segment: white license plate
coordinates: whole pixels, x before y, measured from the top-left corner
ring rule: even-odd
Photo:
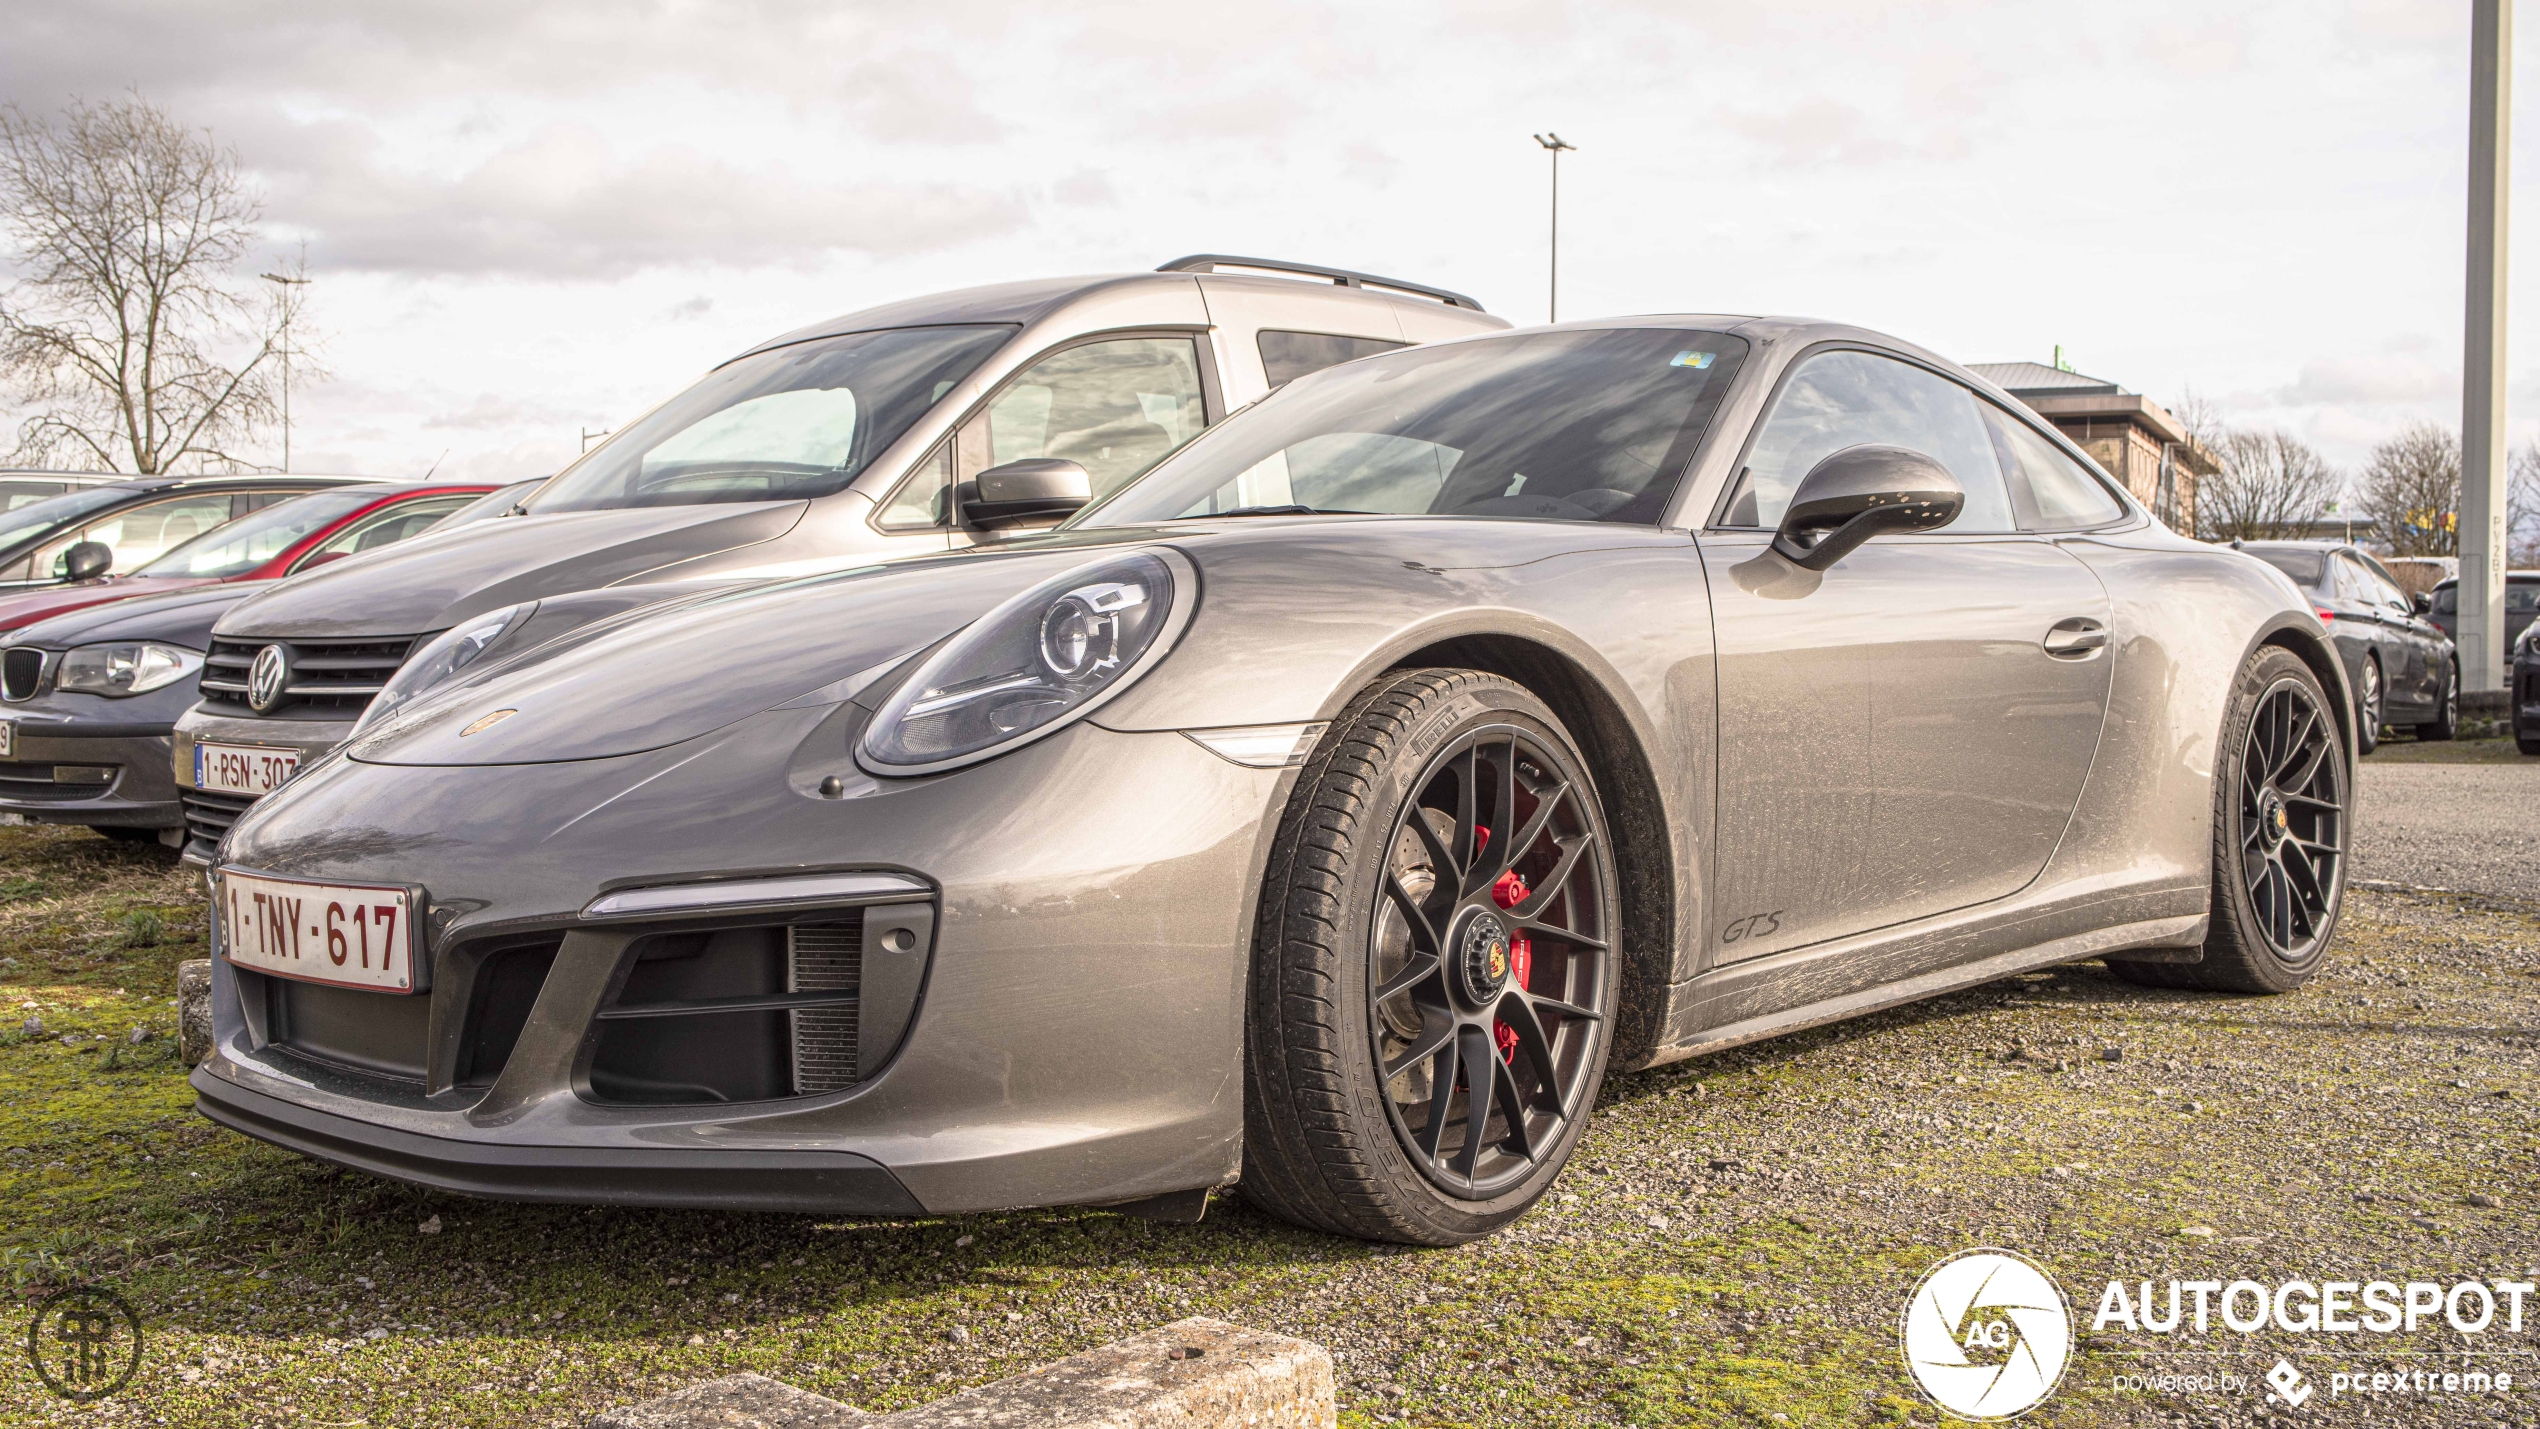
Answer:
[[[0,720],[0,759],[14,758],[14,721]]]
[[[414,991],[412,893],[406,888],[304,882],[222,870],[214,895],[223,955],[237,967],[294,978],[394,992]]]
[[[301,755],[295,750],[266,747],[197,742],[195,749],[195,786],[201,789],[261,797],[279,787],[294,774]]]

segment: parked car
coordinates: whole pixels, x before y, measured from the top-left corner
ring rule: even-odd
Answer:
[[[231,611],[215,634],[197,708],[181,722],[175,756],[203,853],[241,809],[271,786],[261,779],[193,786],[196,741],[218,747],[205,769],[288,771],[340,743],[377,689],[424,640],[463,622],[574,590],[750,572],[777,574],[956,549],[1048,526],[1090,498],[1106,495],[1207,425],[1298,375],[1375,351],[1507,326],[1466,297],[1422,285],[1294,264],[1201,255],[1150,273],[1012,283],[907,300],[815,324],[755,347],[596,446],[527,501],[521,516],[272,591]],[[257,660],[291,673],[260,701],[252,677]],[[1219,270],[1233,266],[1287,271],[1287,278]],[[1050,461],[1071,462],[1073,474],[1052,480]]]
[[[427,529],[496,488],[486,483],[428,485],[375,483],[338,487],[300,495],[262,507],[193,538],[124,576],[109,575],[0,597],[0,630],[12,629],[79,608],[215,582],[271,580],[395,543]]]
[[[2540,755],[2540,622],[2526,626],[2513,648],[2514,658],[2511,675],[2512,703],[2512,727],[2518,750],[2522,755]]]
[[[2511,651],[2523,633],[2540,613],[2540,569],[2507,572],[2505,587],[2505,626],[2504,649]],[[2458,593],[2456,579],[2445,579],[2431,591],[2429,618],[2449,640],[2458,641]]]
[[[1293,381],[1049,535],[983,549],[703,593],[508,646],[504,620],[454,628],[410,662],[404,699],[240,817],[217,852],[213,1053],[192,1076],[203,1113],[250,1135],[370,1172],[483,1196],[915,1216],[1082,1202],[1188,1218],[1231,1182],[1272,1213],[1334,1233],[1439,1245],[1486,1235],[1543,1196],[1579,1140],[1604,1077],[2051,965],[2098,957],[2145,985],[2282,993],[2321,969],[2344,889],[2354,723],[2340,660],[2307,599],[2262,562],[2169,533],[2050,426],[1958,365],[1869,330],[1800,320],[1666,316],[1477,336],[1377,356]]]
[[[67,490],[0,513],[0,593],[131,571],[177,545],[249,512],[305,493],[370,480],[351,476],[293,475],[285,476],[114,477],[106,481],[77,483]],[[96,547],[75,556],[74,547]]]
[[[2457,732],[2460,682],[2458,659],[2450,635],[2431,620],[2432,598],[2406,595],[2376,557],[2353,545],[2331,542],[2272,541],[2235,543],[2237,547],[2282,571],[2303,589],[2332,635],[2355,695],[2359,722],[2358,751],[2369,755],[2377,746],[2383,725],[2411,728],[2418,739],[2450,740]]]
[[[193,685],[215,620],[237,603],[272,583],[264,578],[183,583],[176,589],[87,605],[0,634],[0,810],[41,823],[83,824],[113,837],[181,845],[184,817],[170,769],[173,722],[199,698]],[[362,503],[353,514],[331,517],[314,536],[282,542],[303,554],[266,565],[307,568],[311,556],[339,547],[367,549],[495,514],[482,500],[451,513],[448,503],[471,501],[469,484],[425,487],[364,485],[312,494],[246,516],[170,554],[170,561],[243,539],[252,551],[293,526],[295,507],[340,512],[344,499]]]

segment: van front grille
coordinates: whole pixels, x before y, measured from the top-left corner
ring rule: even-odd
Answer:
[[[402,636],[356,641],[280,641],[213,638],[198,687],[207,707],[222,715],[257,717],[248,703],[249,678],[258,655],[269,645],[282,644],[291,656],[291,673],[281,703],[265,715],[349,719],[359,715],[398,669],[421,637]]]
[[[185,852],[190,856],[206,860],[212,857],[222,836],[255,802],[251,798],[187,789],[180,792],[189,840]]]

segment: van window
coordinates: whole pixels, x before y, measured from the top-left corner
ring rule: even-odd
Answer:
[[[1257,346],[1270,388],[1274,390],[1299,377],[1352,360],[1403,347],[1405,343],[1381,339],[1293,331],[1263,330],[1257,335]]]

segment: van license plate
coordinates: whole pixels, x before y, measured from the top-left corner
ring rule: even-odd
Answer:
[[[198,742],[195,748],[195,785],[201,789],[260,797],[271,792],[292,777],[301,756],[298,750]]]

